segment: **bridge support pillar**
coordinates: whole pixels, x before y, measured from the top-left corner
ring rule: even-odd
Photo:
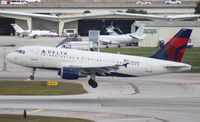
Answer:
[[[28,18],[27,21],[28,30],[32,30],[32,18]]]
[[[60,21],[59,24],[59,30],[58,28],[59,32],[59,34],[58,32],[59,36],[62,36],[64,26],[65,22],[64,21]]]

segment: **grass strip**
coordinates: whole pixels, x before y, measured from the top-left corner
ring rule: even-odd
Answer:
[[[42,81],[0,81],[0,95],[66,95],[83,94],[88,92],[86,91],[81,85],[77,83],[73,83],[59,82],[58,86],[44,86]]]
[[[55,117],[39,116],[26,116],[28,117],[24,119],[22,115],[14,115],[0,114],[0,122],[94,122],[94,121],[83,119],[71,118],[59,117]]]

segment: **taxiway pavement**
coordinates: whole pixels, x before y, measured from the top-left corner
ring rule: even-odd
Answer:
[[[90,88],[87,84],[87,79],[82,79],[75,81],[70,82],[78,82],[82,84],[89,93],[81,95],[74,95],[52,96],[0,96],[0,113],[17,114],[23,114],[23,109],[27,109],[29,115],[36,115],[55,116],[84,118],[94,120],[98,122],[149,122],[186,122],[190,121],[195,122],[199,122],[200,118],[200,96],[199,92],[200,88],[200,74],[184,73],[179,73],[177,74],[172,74],[156,76],[136,78],[106,78],[98,77],[97,80],[99,83],[99,87],[96,89]],[[12,79],[21,80],[26,79],[27,73],[21,72],[14,73],[8,72],[0,72],[0,80],[5,80],[7,76],[8,83]],[[61,79],[56,74],[56,72],[41,72],[39,70],[36,76],[36,80],[58,80],[64,82],[68,82]],[[135,88],[136,87],[140,91],[136,93]],[[10,74],[16,74],[11,76]],[[132,85],[136,85],[133,87]]]

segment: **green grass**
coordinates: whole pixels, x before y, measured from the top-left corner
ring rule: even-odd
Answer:
[[[87,93],[87,91],[81,85],[77,83],[73,83],[59,82],[59,85],[57,86],[43,86],[41,81],[0,81],[0,95],[69,95],[80,94]]]
[[[101,51],[103,52],[116,53],[120,52],[120,54],[134,55],[139,56],[150,56],[151,55],[159,49],[157,48],[102,48]]]
[[[120,54],[134,55],[141,56],[150,56],[156,52],[156,51],[160,49],[158,48],[102,48],[101,51],[104,52],[116,53],[120,52]],[[192,65],[192,70],[189,72],[193,72],[200,73],[200,48],[188,48],[186,51],[185,55],[184,53],[183,61],[184,63],[188,63],[188,64]]]
[[[39,116],[27,116],[27,117],[25,120],[22,115],[11,115],[1,114],[0,117],[0,122],[95,122],[93,121],[92,121],[84,119],[67,118],[61,117],[55,117]]]

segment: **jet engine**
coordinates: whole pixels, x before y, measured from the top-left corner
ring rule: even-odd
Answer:
[[[63,67],[59,72],[58,70],[58,75],[62,76],[60,77],[64,79],[71,80],[78,79],[79,77],[80,69],[78,68],[73,68]]]

